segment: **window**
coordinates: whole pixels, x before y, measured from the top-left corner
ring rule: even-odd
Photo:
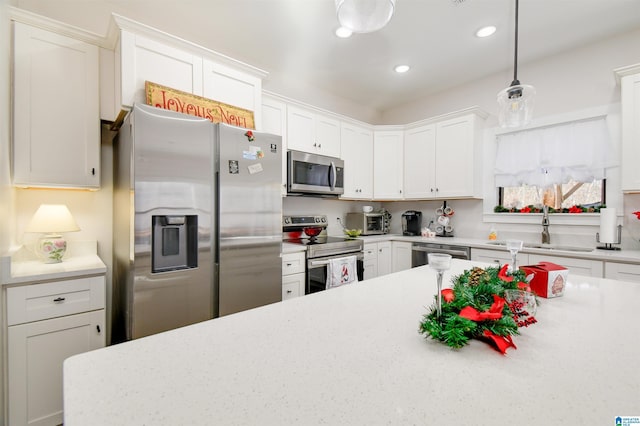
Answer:
[[[606,203],[605,195],[606,183],[605,179],[588,182],[579,182],[572,180],[565,184],[551,186],[545,191],[541,191],[538,187],[530,185],[524,185],[517,187],[501,187],[499,190],[499,205],[503,207],[506,211],[510,211],[514,209],[518,211],[525,206],[533,206],[541,209],[543,202],[557,211],[563,209],[567,210],[574,206],[580,206],[587,209],[592,208],[597,208]]]

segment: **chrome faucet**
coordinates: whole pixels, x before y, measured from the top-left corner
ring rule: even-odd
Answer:
[[[548,206],[547,205],[543,205],[543,215],[542,224],[543,230],[541,235],[542,237],[542,242],[543,244],[548,243],[546,244],[550,243],[549,222],[548,210]]]

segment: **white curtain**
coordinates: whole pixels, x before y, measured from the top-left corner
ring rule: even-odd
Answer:
[[[617,166],[617,159],[614,153],[605,118],[601,117],[593,119],[566,123],[547,127],[531,129],[497,136],[497,145],[495,167],[495,183],[497,187],[510,187],[524,184],[545,187],[549,185],[566,183],[571,179],[582,183],[605,178],[605,168]]]

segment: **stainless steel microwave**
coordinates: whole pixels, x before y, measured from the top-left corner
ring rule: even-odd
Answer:
[[[295,195],[338,196],[344,193],[344,161],[338,158],[331,157],[291,150],[287,152],[287,193]]]

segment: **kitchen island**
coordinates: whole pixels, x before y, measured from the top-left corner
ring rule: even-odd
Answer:
[[[418,324],[432,303],[436,290],[434,271],[425,266],[278,303],[71,357],[64,365],[64,426],[91,425],[306,425],[445,424],[478,425],[510,424],[523,425],[615,425],[615,416],[640,416],[640,370],[638,366],[640,323],[637,318],[640,285],[603,279],[570,276],[563,298],[543,299],[536,315],[538,322],[513,339],[518,348],[502,355],[484,342],[476,341],[458,351],[418,334]],[[476,263],[453,259],[451,270],[445,274],[445,283]]]

